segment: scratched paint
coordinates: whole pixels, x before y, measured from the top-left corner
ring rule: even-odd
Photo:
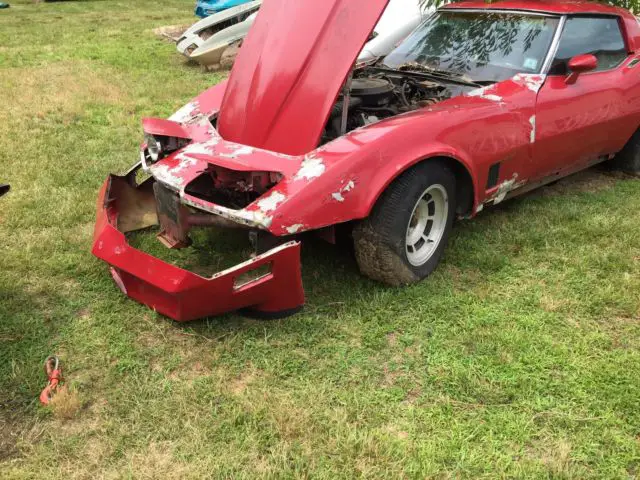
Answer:
[[[239,221],[248,225],[267,229],[271,226],[272,220],[272,216],[266,215],[263,211],[257,210],[250,210],[244,209],[236,212],[220,207],[219,212],[220,215],[231,220]]]
[[[316,178],[322,175],[325,170],[325,166],[321,158],[317,158],[312,154],[308,154],[305,158],[301,164],[299,169],[294,178],[296,180],[300,180],[304,179],[309,180]]]
[[[501,203],[511,191],[515,190],[520,187],[524,185],[526,181],[517,182],[518,174],[514,173],[513,177],[510,179],[505,181],[499,185],[498,189],[494,195],[491,200],[492,200],[494,205]]]
[[[515,75],[512,79],[513,82],[523,86],[537,94],[540,89],[544,83],[546,79],[546,75],[534,74],[527,74],[521,73]]]
[[[337,192],[333,193],[332,196],[336,201],[340,202],[344,202],[345,199],[344,196],[345,193],[351,191],[355,186],[355,184],[351,179],[348,183]]]
[[[304,227],[304,225],[298,223],[284,228],[290,234],[295,234],[301,231]]]
[[[258,208],[264,212],[269,212],[274,210],[287,198],[284,194],[278,191],[274,191],[269,195],[262,197],[257,203]]]
[[[174,113],[173,115],[169,117],[169,120],[180,123],[184,123],[196,117],[200,110],[199,105],[197,101],[194,101],[187,104]]]
[[[219,137],[214,137],[209,140],[205,142],[194,142],[188,145],[181,151],[175,157],[180,160],[187,159],[191,155],[211,155],[215,153],[216,147],[220,141]]]
[[[536,117],[537,116],[533,115],[529,118],[529,122],[531,126],[530,138],[530,142],[532,145],[535,141],[536,137]]]
[[[256,150],[252,147],[243,145],[237,145],[234,150],[228,153],[221,153],[220,156],[222,157],[234,159],[240,156],[247,155],[251,155]]]
[[[197,164],[197,160],[186,157],[179,164],[173,167],[168,166],[165,164],[151,165],[151,172],[156,180],[175,190],[180,189],[184,186],[185,180],[180,174],[183,170],[193,167]]]
[[[498,95],[491,93],[490,92],[493,87],[493,85],[484,87],[472,90],[466,93],[467,96],[484,98],[484,99],[497,102],[502,102],[502,97]]]

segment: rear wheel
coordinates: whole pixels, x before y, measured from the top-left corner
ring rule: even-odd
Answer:
[[[638,130],[631,138],[620,152],[613,158],[613,166],[617,169],[635,175],[640,175],[640,130]]]
[[[444,165],[436,161],[428,161],[409,170],[396,179],[383,194],[369,217],[356,226],[353,233],[356,258],[362,273],[371,278],[393,286],[415,283],[431,274],[440,261],[448,240],[455,214],[456,179],[453,173]]]

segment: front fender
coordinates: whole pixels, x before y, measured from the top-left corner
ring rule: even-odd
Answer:
[[[444,156],[455,159],[466,168],[474,183],[474,191],[479,192],[477,183],[480,178],[477,160],[468,149],[456,142],[452,142],[449,135],[444,134],[442,119],[454,115],[445,110],[429,119],[422,113],[406,114],[357,130],[322,147],[306,157],[307,163],[315,162],[321,172],[312,178],[297,176],[287,179],[280,188],[291,193],[274,216],[271,229],[274,234],[279,235],[320,228],[331,225],[367,217],[381,194],[398,175],[417,163],[426,159]],[[467,118],[486,116],[493,106],[481,105],[477,108],[470,108],[466,113]],[[463,123],[452,118],[449,122],[460,125],[460,132],[465,130]],[[424,132],[437,128],[439,133],[427,137]],[[476,192],[475,202],[481,201]]]
[[[400,175],[419,163],[440,158],[448,158],[457,162],[466,170],[473,182],[474,206],[480,201],[479,195],[479,185],[475,184],[479,177],[477,173],[477,168],[468,152],[462,151],[455,147],[438,142],[434,142],[420,148],[420,153],[416,152],[406,152],[395,159],[395,167],[394,172],[384,168],[377,172],[371,184],[365,203],[366,209],[365,214],[359,218],[367,217],[382,194],[393,181],[395,181]]]
[[[303,164],[315,165],[317,170],[311,178],[298,175],[288,179],[280,187],[287,197],[274,216],[271,231],[278,236],[317,228],[367,217],[381,194],[397,176],[419,162],[437,157],[448,157],[458,162],[465,168],[472,180],[474,192],[474,210],[491,192],[487,185],[488,172],[491,165],[501,162],[501,178],[511,178],[513,174],[531,164],[532,152],[532,129],[530,118],[534,115],[536,91],[512,81],[494,90],[498,93],[455,97],[434,106],[398,116],[355,130],[307,155]]]
[[[421,148],[407,148],[390,157],[378,152],[361,152],[345,156],[339,160],[333,157],[334,154],[326,150],[321,150],[303,160],[302,172],[305,162],[315,161],[318,169],[324,171],[316,178],[290,177],[279,187],[282,192],[292,192],[274,215],[270,230],[274,235],[286,235],[319,228],[367,217],[381,194],[400,174],[419,162],[433,158],[446,156],[460,162],[473,178],[478,178],[474,173],[474,164],[468,159],[466,154],[446,145],[434,142]],[[376,147],[374,143],[369,146]]]

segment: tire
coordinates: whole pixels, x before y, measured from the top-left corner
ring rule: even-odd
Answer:
[[[635,175],[640,175],[640,130],[637,130],[621,151],[613,158],[613,168]]]
[[[412,168],[395,180],[382,195],[374,207],[369,217],[360,222],[354,229],[353,234],[355,254],[361,273],[373,279],[392,286],[398,286],[416,283],[430,275],[440,262],[451,231],[455,215],[456,201],[456,178],[452,171],[439,161],[428,161]],[[430,226],[428,218],[432,218]]]

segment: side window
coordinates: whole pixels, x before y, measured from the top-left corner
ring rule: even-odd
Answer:
[[[593,54],[598,60],[597,71],[607,70],[615,67],[622,62],[627,55],[625,44],[620,29],[617,17],[569,17],[566,22],[560,40],[557,52],[550,69],[549,74],[556,75],[568,75],[568,62],[573,56],[581,54]]]

